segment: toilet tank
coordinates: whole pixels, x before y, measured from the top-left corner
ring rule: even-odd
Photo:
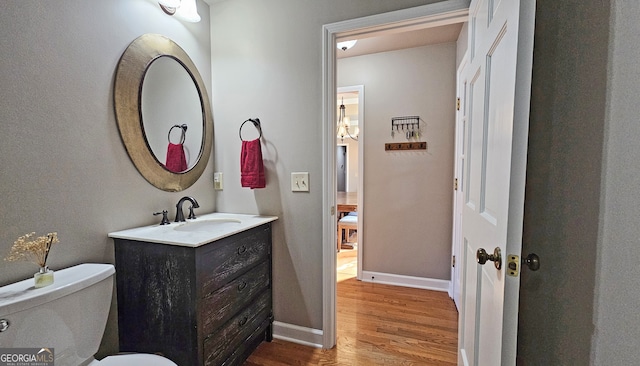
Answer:
[[[91,362],[98,349],[102,338],[111,304],[114,268],[112,264],[81,264],[54,272],[54,284],[38,289],[34,288],[34,279],[30,278],[23,281],[0,287],[0,324],[3,320],[9,324],[5,331],[0,331],[0,348],[54,348],[55,366],[77,366]]]

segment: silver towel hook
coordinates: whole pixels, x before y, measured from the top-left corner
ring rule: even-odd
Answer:
[[[179,144],[183,144],[185,140],[186,137],[187,125],[185,124],[180,125],[176,124],[171,127],[168,133],[168,140],[171,144],[171,140],[170,138],[172,129],[175,128],[180,128],[181,130],[181,136]]]
[[[258,117],[253,119],[251,118],[246,120],[241,124],[241,125],[239,129],[239,136],[241,141],[245,141],[242,137],[242,129],[245,123],[250,122],[252,122],[255,128],[259,131],[259,135],[258,139],[262,139],[262,134],[261,123]]]

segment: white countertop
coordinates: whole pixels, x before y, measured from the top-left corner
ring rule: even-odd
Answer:
[[[123,239],[191,247],[197,247],[247,230],[273,221],[278,220],[278,216],[263,216],[242,214],[224,213],[211,213],[209,214],[199,215],[196,219],[178,223],[171,222],[169,225],[154,225],[129,229],[110,233],[108,235],[110,238]],[[186,231],[181,230],[188,228],[189,224],[207,225],[207,222],[213,222],[217,221],[224,224],[219,226],[213,225],[205,230],[201,229]],[[198,225],[192,225],[189,227],[195,227]]]

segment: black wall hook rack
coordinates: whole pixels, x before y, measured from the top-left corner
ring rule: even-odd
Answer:
[[[391,128],[392,134],[394,131],[396,132],[408,130],[418,130],[420,126],[420,116],[403,116],[401,117],[392,117],[391,122]]]
[[[392,117],[391,122],[391,137],[394,138],[396,134],[403,133],[407,140],[417,140],[421,137],[422,133],[420,123],[420,116],[403,116],[401,117]]]

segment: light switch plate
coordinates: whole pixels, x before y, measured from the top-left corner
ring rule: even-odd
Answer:
[[[294,192],[309,192],[309,172],[291,172],[291,190]]]

